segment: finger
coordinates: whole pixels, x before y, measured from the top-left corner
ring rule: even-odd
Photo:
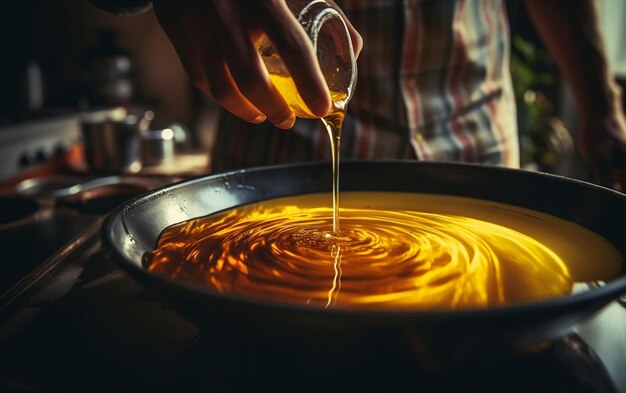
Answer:
[[[362,37],[346,16],[342,9],[332,0],[328,0],[326,1],[334,7],[342,16],[347,26],[352,43],[353,47],[353,51],[355,58],[359,58],[358,57],[363,47],[363,41]]]
[[[297,20],[289,10],[284,2],[269,2],[263,11],[274,16],[275,22],[262,26],[270,39],[273,43],[290,73],[302,98],[313,114],[319,117],[325,116],[329,111],[331,107],[330,93],[319,66],[316,54],[309,38]]]
[[[192,84],[204,93],[209,95],[207,80],[206,80],[202,63],[198,57],[192,44],[189,40],[181,22],[183,18],[178,8],[174,7],[172,2],[166,1],[154,1],[153,8],[157,19],[173,46]]]
[[[220,106],[242,119],[254,123],[259,123],[265,120],[266,116],[241,93],[231,75],[223,59],[220,48],[214,41],[214,36],[201,14],[187,15],[186,32],[200,60],[203,77],[206,81],[208,93]]]
[[[358,58],[363,48],[363,38],[348,20],[346,20],[353,47],[353,50],[355,59]]]
[[[243,24],[239,10],[233,5],[232,0],[216,1],[214,17],[211,22],[215,30],[220,32],[219,44],[230,74],[241,92],[250,102],[266,115],[268,120],[280,128],[291,128],[295,120],[295,116],[286,102],[271,82],[266,69],[252,41],[252,28]],[[229,21],[229,26],[223,26],[223,21]]]

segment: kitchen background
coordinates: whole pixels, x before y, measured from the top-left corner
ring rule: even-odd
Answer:
[[[83,111],[125,105],[149,109],[156,114],[150,125],[151,129],[163,129],[177,123],[186,133],[187,144],[206,155],[206,161],[196,160],[190,165],[196,169],[210,171],[210,157],[214,133],[213,112],[216,108],[187,82],[187,78],[173,49],[151,11],[132,16],[115,16],[96,8],[85,0],[72,0],[60,2],[40,0],[3,1],[0,10],[0,65],[0,139],[1,181],[24,178],[23,174],[68,154],[79,130],[77,122],[68,119]],[[510,16],[513,41],[512,71],[517,94],[523,167],[587,179],[587,173],[576,155],[573,145],[577,124],[576,113],[571,96],[561,81],[549,56],[544,50],[526,15],[522,1],[509,1],[507,5]],[[626,4],[618,1],[603,0],[598,3],[611,67],[622,84],[626,77],[626,48],[620,40],[626,35]]]

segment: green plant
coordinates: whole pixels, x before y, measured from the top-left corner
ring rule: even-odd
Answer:
[[[517,118],[520,142],[522,165],[534,164],[543,170],[547,170],[557,165],[561,158],[557,156],[563,149],[552,144],[554,133],[564,134],[561,125],[557,125],[558,120],[553,117],[554,105],[551,99],[546,95],[545,91],[552,89],[556,81],[552,65],[552,60],[547,51],[537,47],[517,34],[512,40],[513,48],[511,55],[510,69],[517,106]]]

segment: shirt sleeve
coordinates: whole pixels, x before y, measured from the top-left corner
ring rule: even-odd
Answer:
[[[106,11],[113,13],[117,15],[135,15],[144,12],[150,8],[153,2],[146,0],[89,0],[90,3],[99,8]]]

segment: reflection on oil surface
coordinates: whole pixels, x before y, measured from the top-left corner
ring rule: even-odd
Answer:
[[[339,233],[333,232],[333,217],[327,193],[275,199],[192,220],[167,228],[161,235],[155,250],[145,255],[144,264],[151,272],[221,292],[319,307],[382,309],[455,309],[482,308],[527,302],[570,294],[574,283],[582,281],[609,280],[619,274],[623,260],[618,251],[604,239],[577,225],[548,215],[499,203],[450,196],[402,193],[342,192],[341,224]]]

